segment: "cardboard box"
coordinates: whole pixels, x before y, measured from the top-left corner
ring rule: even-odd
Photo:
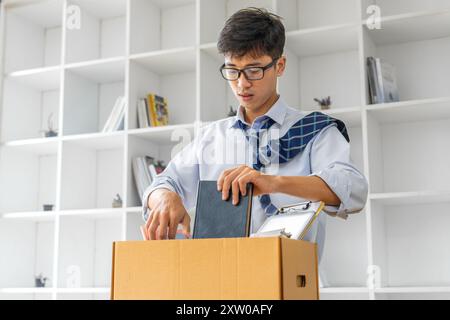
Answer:
[[[113,243],[112,284],[111,299],[201,299],[205,300],[234,299],[264,300],[293,299],[318,299],[318,278],[316,245],[309,242],[276,237],[268,238],[237,238],[215,239],[166,240],[118,242]]]

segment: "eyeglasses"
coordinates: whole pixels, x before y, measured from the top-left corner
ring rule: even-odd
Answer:
[[[226,67],[224,63],[220,69],[221,74],[224,79],[230,81],[234,81],[240,78],[241,73],[244,73],[245,78],[250,81],[251,80],[261,80],[264,76],[264,71],[272,67],[279,58],[277,58],[272,60],[272,62],[265,66],[261,67],[249,67],[241,69]]]

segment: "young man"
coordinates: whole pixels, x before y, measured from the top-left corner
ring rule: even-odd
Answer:
[[[278,16],[261,9],[249,8],[239,11],[229,18],[220,34],[218,48],[225,58],[225,62],[221,69],[222,76],[230,85],[240,105],[236,116],[213,122],[187,147],[174,158],[146,191],[143,197],[143,210],[146,223],[143,229],[146,239],[174,239],[179,224],[183,224],[183,234],[190,235],[190,218],[186,210],[194,206],[198,180],[217,180],[217,186],[225,200],[230,192],[235,204],[240,192],[244,193],[247,182],[254,184],[251,231],[255,233],[267,217],[275,212],[277,207],[309,200],[325,202],[327,211],[330,215],[346,218],[348,213],[358,212],[363,209],[367,196],[367,182],[363,175],[351,164],[349,140],[344,123],[317,112],[312,114],[288,107],[277,93],[277,78],[283,75],[286,65],[286,59],[283,55],[285,40],[285,29]],[[305,239],[318,242],[320,258],[324,239],[326,214],[321,214]],[[228,161],[221,161],[217,155],[223,153]],[[265,132],[270,142],[264,142],[262,138]],[[242,155],[253,155],[242,160]],[[204,161],[207,156],[213,161]]]

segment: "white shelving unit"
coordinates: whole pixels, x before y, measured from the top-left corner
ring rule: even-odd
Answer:
[[[346,122],[351,140],[353,161],[365,174],[370,184],[369,197],[364,212],[350,217],[348,221],[329,218],[322,266],[330,286],[321,290],[322,299],[379,299],[450,298],[450,251],[445,244],[450,243],[448,209],[450,202],[450,150],[447,146],[450,135],[450,1],[392,0],[290,0],[55,0],[30,1],[2,1],[0,47],[1,68],[0,87],[0,254],[0,299],[109,299],[112,241],[140,239],[141,209],[131,170],[132,157],[146,154],[168,162],[173,154],[204,123],[224,118],[230,105],[237,106],[233,94],[217,70],[224,61],[216,49],[217,36],[225,20],[238,9],[249,6],[265,7],[283,16],[287,32],[287,71],[279,82],[279,91],[289,104],[302,110],[318,110],[312,98],[332,95],[333,106],[327,113]],[[386,59],[396,66],[401,102],[369,106],[365,60],[372,55]],[[168,97],[170,126],[144,129],[138,129],[136,106],[138,99],[153,91]],[[118,95],[124,95],[128,102],[124,130],[112,133],[101,132]],[[380,5],[382,30],[368,30],[366,8],[372,4]],[[379,266],[380,287],[367,286],[368,267]],[[41,130],[46,128],[51,113],[58,137],[43,138]],[[34,276],[42,272],[49,280],[45,288],[34,288]],[[123,208],[111,208],[111,203],[117,192],[123,199]],[[78,8],[81,15],[80,30],[70,25]],[[54,211],[43,211],[43,204],[54,204]]]

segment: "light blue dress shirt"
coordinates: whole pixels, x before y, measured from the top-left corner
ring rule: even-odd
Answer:
[[[238,120],[244,121],[242,106],[236,116],[213,122],[204,127],[194,140],[172,159],[165,170],[159,175],[145,191],[143,197],[143,215],[145,221],[149,212],[147,202],[148,197],[152,191],[161,188],[166,188],[179,194],[185,206],[188,210],[196,205],[196,194],[199,180],[217,180],[223,170],[236,167],[243,164],[252,167],[252,149],[242,130],[238,125]],[[267,174],[273,174],[285,176],[305,176],[314,175],[320,177],[340,199],[341,203],[338,207],[332,206],[325,206],[326,213],[322,212],[309,231],[305,240],[317,243],[319,262],[322,254],[325,237],[326,215],[336,216],[346,219],[348,214],[360,212],[366,203],[368,188],[367,181],[363,175],[352,163],[350,157],[350,145],[339,131],[335,124],[331,124],[315,136],[301,153],[286,163],[266,166],[263,170]],[[279,130],[273,135],[283,136],[292,125],[309,113],[300,111],[286,105],[281,96],[265,115],[276,121],[269,130]],[[255,233],[267,218],[257,197],[253,197],[252,210],[251,232]],[[305,199],[285,194],[276,193],[270,195],[272,203],[278,208],[287,205],[305,201]],[[254,124],[263,119],[262,116],[255,119]]]

